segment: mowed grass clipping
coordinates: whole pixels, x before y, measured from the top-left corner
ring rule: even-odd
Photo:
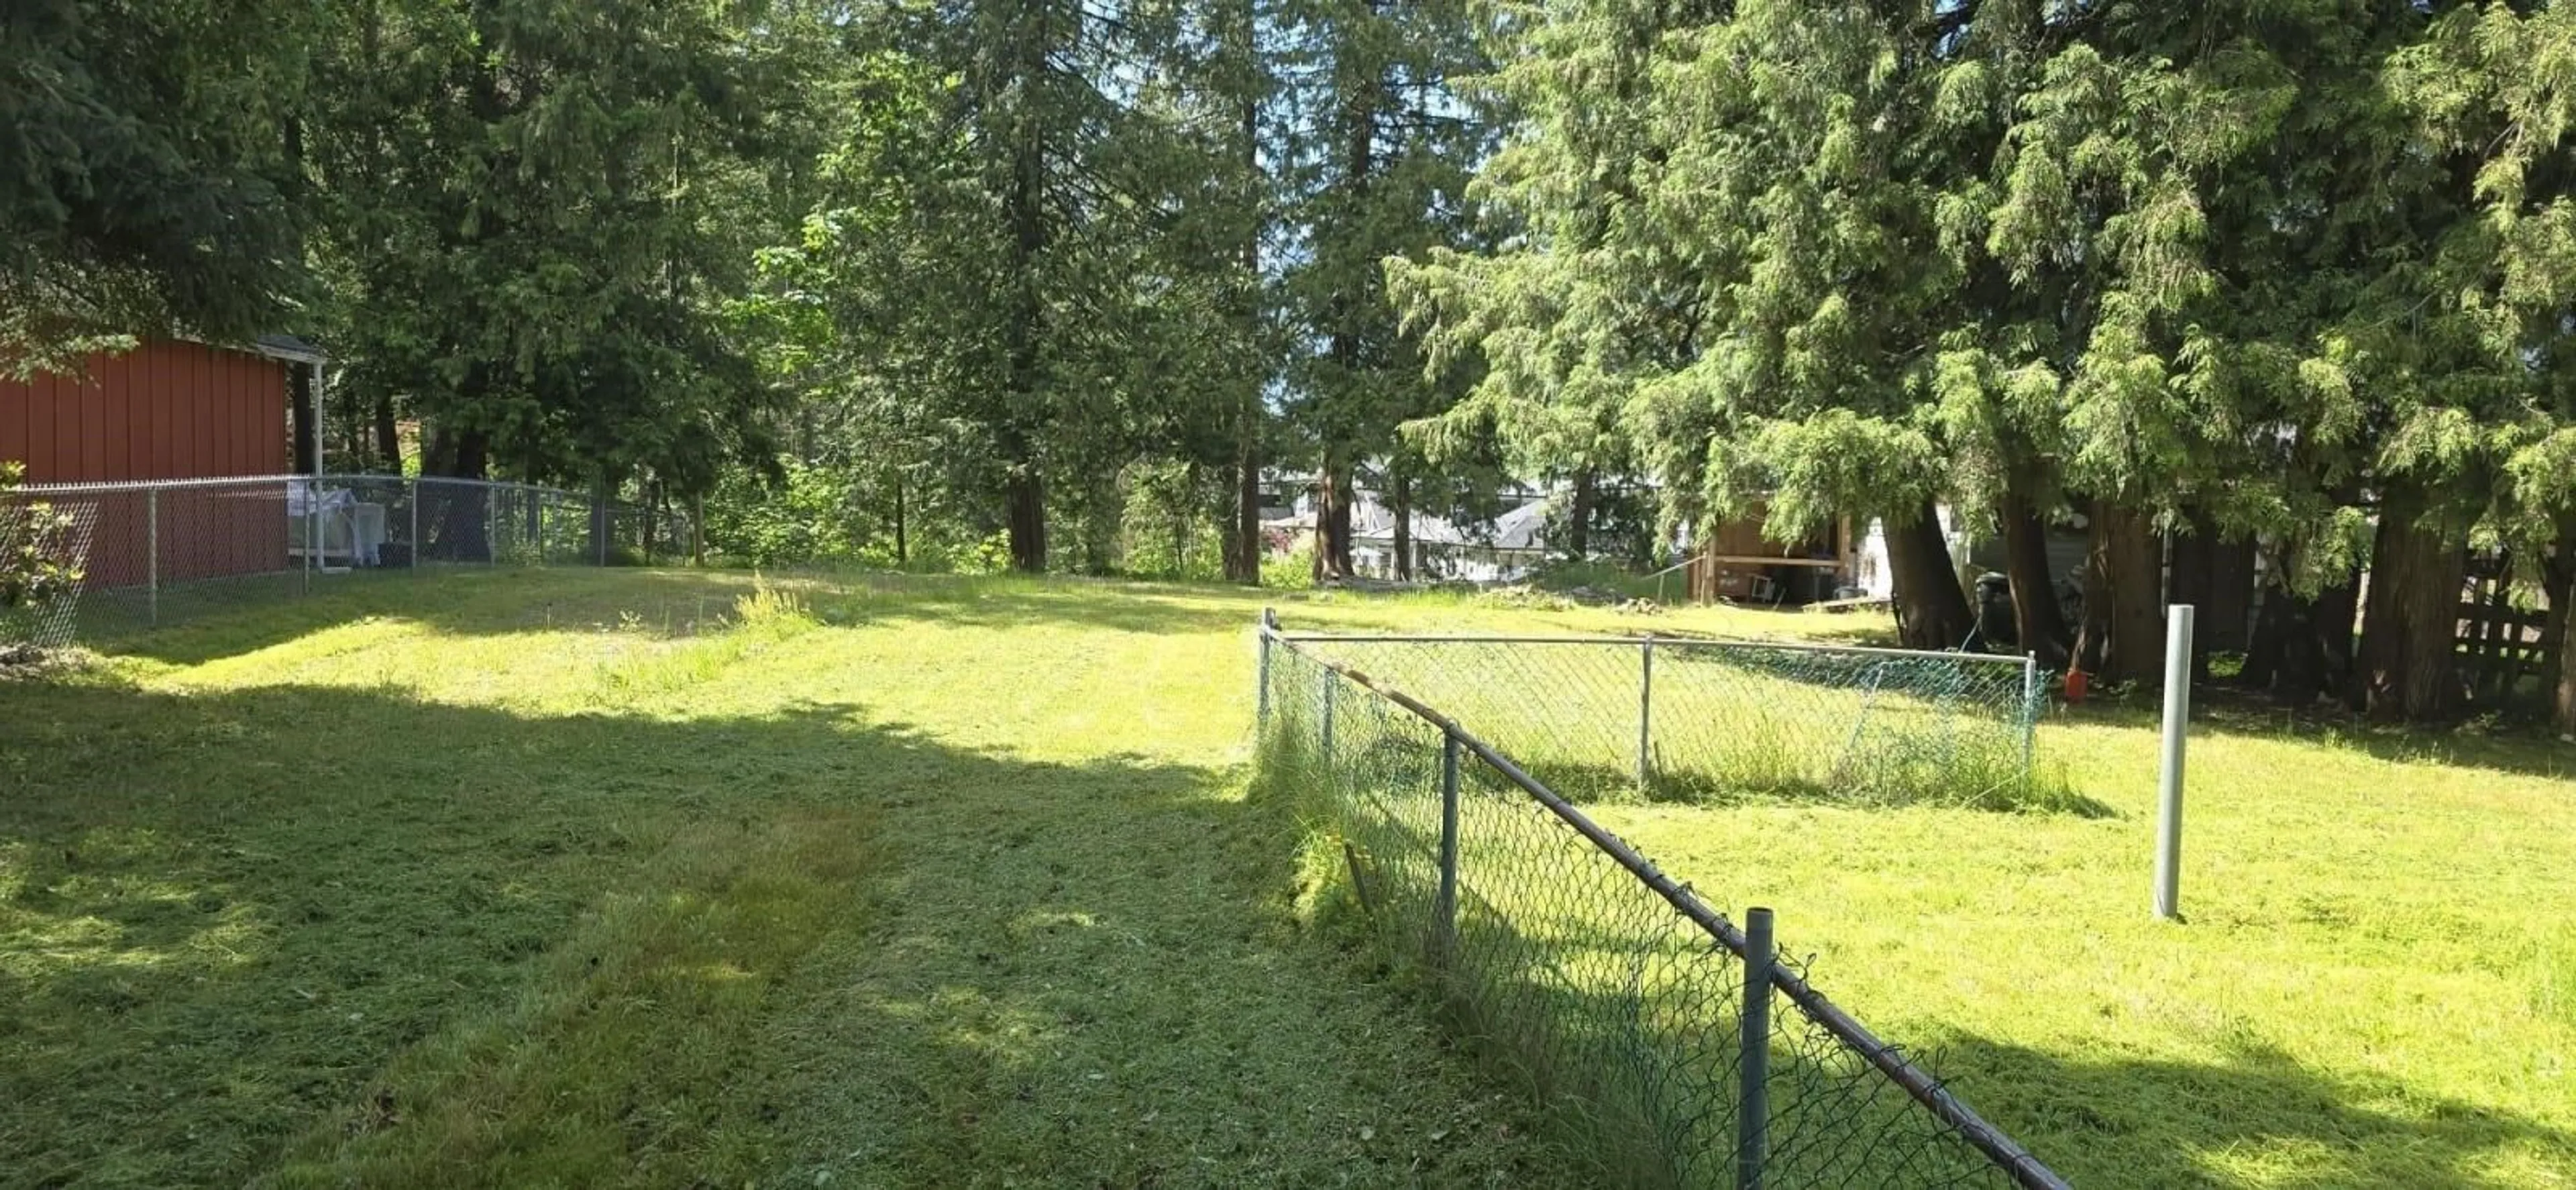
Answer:
[[[1696,609],[1651,616],[1503,607],[1447,595],[1394,599],[1063,581],[859,579],[773,583],[768,611],[740,608],[750,575],[562,572],[379,580],[128,641],[104,673],[0,688],[0,1182],[11,1184],[1565,1185],[1587,1169],[1447,1047],[1430,1013],[1294,930],[1298,827],[1243,799],[1256,613],[1266,599],[1302,628],[1881,638],[1885,620]],[[2576,748],[2465,737],[2357,734],[2212,712],[2196,742],[2181,926],[2147,921],[2155,735],[2146,717],[2115,712],[2051,720],[2038,749],[2111,817],[1785,803],[1599,806],[1599,816],[1726,910],[1767,903],[1817,985],[1892,1040],[1929,1054],[1962,1096],[2082,1186],[2576,1186]]]
[[[1295,935],[1285,904],[1294,828],[1245,806],[1237,756],[1248,728],[1233,605],[1016,583],[756,584],[750,576],[560,572],[379,579],[118,643],[119,657],[82,676],[0,685],[0,1186],[1099,1185],[1552,1184],[1573,1167],[1361,967]]]

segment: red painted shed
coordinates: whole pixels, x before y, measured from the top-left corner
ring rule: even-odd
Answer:
[[[90,356],[80,374],[39,376],[27,384],[0,379],[0,460],[23,461],[29,483],[79,483],[283,474],[290,469],[290,358],[179,341],[153,340],[126,354]]]
[[[294,340],[274,339],[242,350],[174,340],[149,340],[130,353],[92,355],[77,374],[39,376],[25,383],[0,379],[0,459],[26,463],[26,483],[87,484],[283,475],[297,459],[296,441],[310,424],[294,407],[296,390],[308,391],[320,353]],[[140,491],[66,493],[54,499],[79,519],[83,562],[93,586],[119,587],[154,579],[166,583],[284,569],[289,565],[288,485],[279,483],[173,488],[148,498]]]

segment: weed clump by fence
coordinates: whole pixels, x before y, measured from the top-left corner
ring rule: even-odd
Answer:
[[[1608,1184],[1673,1187],[1936,1186],[2062,1187],[2053,1173],[1775,959],[1768,911],[1754,909],[1741,929],[1664,875],[1480,733],[1481,727],[1411,690],[1328,657],[1321,641],[1283,636],[1263,624],[1260,702],[1262,782],[1306,805],[1371,933],[1401,965],[1420,973],[1478,1053],[1535,1096]],[[1510,723],[1528,741],[1553,708],[1533,692]],[[1415,652],[1407,658],[1428,667],[1436,653]],[[1466,684],[1439,687],[1464,698]]]
[[[1784,800],[1873,805],[1933,805],[1996,810],[2081,810],[2062,777],[2038,765],[2034,732],[2044,701],[2035,664],[2024,658],[1785,643],[1658,637],[1439,637],[1282,634],[1312,656],[1371,677],[1458,718],[1555,789],[1579,800],[1645,799],[1702,802]]]

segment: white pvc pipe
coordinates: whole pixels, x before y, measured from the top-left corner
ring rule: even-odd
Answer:
[[[325,473],[324,458],[326,436],[324,432],[323,412],[325,401],[325,369],[319,362],[308,365],[312,371],[310,411],[313,442],[311,474],[318,477]]]
[[[2160,802],[2155,859],[2154,912],[2160,920],[2175,920],[2179,914],[2178,890],[2182,825],[2186,727],[2188,718],[2193,649],[2194,606],[2176,603],[2168,608],[2168,632],[2164,690]]]

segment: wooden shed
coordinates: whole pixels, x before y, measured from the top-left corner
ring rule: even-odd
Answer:
[[[1716,523],[1688,562],[1686,587],[1694,601],[1722,600],[1768,604],[1805,604],[1829,599],[1858,572],[1861,542],[1847,521],[1839,521],[1815,537],[1794,547],[1783,547],[1766,539],[1762,527],[1766,506],[1758,502],[1742,518]]]
[[[129,353],[92,355],[77,372],[17,382],[0,378],[0,460],[23,461],[30,484],[108,484],[274,476],[314,470],[309,403],[296,398],[313,392],[322,355],[292,339],[272,338],[236,349],[177,340],[149,340]],[[151,496],[136,488],[57,493],[51,499],[76,517],[83,565],[92,586],[117,587],[142,582],[158,553],[156,578],[164,583],[286,569],[289,563],[288,483],[281,482],[173,487]]]

